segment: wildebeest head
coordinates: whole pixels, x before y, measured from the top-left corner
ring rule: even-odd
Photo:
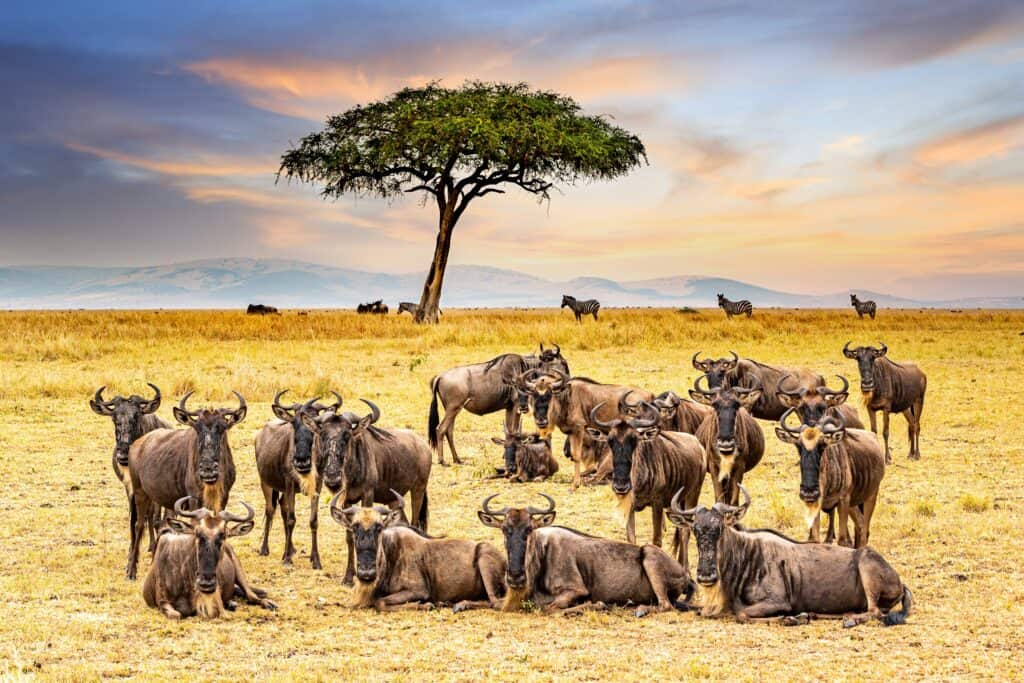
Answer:
[[[820,474],[821,460],[828,448],[840,442],[845,436],[845,429],[841,421],[831,417],[827,418],[818,426],[812,426],[805,423],[797,428],[790,428],[785,422],[796,409],[790,407],[781,418],[776,428],[776,434],[781,441],[797,446],[800,461],[801,481],[799,493],[801,500],[810,505],[819,503],[821,495],[820,486]]]
[[[185,404],[193,392],[189,391],[181,400],[178,406],[173,409],[174,416],[179,423],[192,427],[197,432],[198,458],[196,473],[205,484],[214,484],[220,477],[220,457],[222,446],[226,440],[228,430],[244,420],[247,410],[245,399],[237,392],[233,392],[239,401],[239,407],[234,410],[225,408],[217,409],[202,409],[195,411],[188,411]]]
[[[356,556],[356,578],[363,583],[374,583],[377,578],[377,556],[382,532],[388,527],[404,519],[404,498],[393,489],[391,489],[395,502],[391,508],[382,506],[364,507],[357,504],[344,509],[339,508],[337,504],[342,492],[337,493],[330,502],[330,509],[332,518],[352,533]]]
[[[155,395],[151,400],[135,395],[126,398],[118,396],[106,401],[102,396],[105,386],[99,388],[89,403],[91,408],[96,414],[112,418],[115,428],[115,456],[119,465],[125,468],[128,464],[128,452],[133,441],[142,435],[142,416],[156,412],[161,404],[161,393],[158,387],[152,384],[147,385],[153,389]]]
[[[552,369],[556,369],[560,370],[567,375],[571,374],[566,360],[562,354],[560,347],[557,343],[552,346],[555,348],[546,348],[541,341],[539,348],[539,352],[538,356],[542,372],[546,372]]]
[[[843,383],[843,388],[835,390],[831,389],[826,386],[818,386],[810,387],[802,386],[789,390],[784,388],[787,379],[792,376],[787,374],[778,380],[776,395],[779,401],[788,408],[794,408],[804,424],[812,426],[817,425],[825,416],[829,409],[839,406],[847,400],[849,384],[845,377],[837,375],[838,379]]]
[[[489,506],[490,501],[499,494],[493,494],[484,499],[478,517],[484,525],[502,530],[508,561],[506,576],[506,584],[513,589],[523,589],[526,584],[526,553],[528,537],[535,529],[550,525],[555,519],[555,501],[548,495],[541,493],[548,503],[548,509],[540,509],[532,507],[514,508],[505,507],[500,510],[492,510]]]
[[[316,431],[309,428],[302,419],[303,414],[314,415],[314,405],[319,397],[311,399],[304,403],[294,403],[288,406],[282,405],[279,399],[289,390],[285,389],[280,391],[275,395],[271,408],[275,416],[279,419],[290,424],[292,428],[292,439],[293,443],[291,465],[299,475],[309,475],[313,467],[313,449]]]
[[[681,399],[674,391],[666,391],[654,398],[653,404],[658,411],[662,425],[674,424],[678,409],[681,404]]]
[[[332,410],[325,410],[317,417],[307,416],[303,418],[306,429],[315,428],[320,438],[321,452],[317,467],[322,474],[324,483],[332,493],[338,492],[342,484],[342,466],[348,445],[359,418],[351,412],[339,413]]]
[[[741,506],[733,506],[719,501],[709,509],[703,506],[698,506],[685,510],[681,509],[679,501],[684,489],[680,489],[673,498],[667,515],[674,525],[690,527],[694,534],[698,550],[698,562],[696,572],[696,579],[702,586],[711,587],[717,584],[720,579],[719,559],[720,543],[726,527],[734,525],[742,519],[750,505],[751,498],[742,484],[739,488],[745,499]]]
[[[175,504],[176,515],[187,519],[167,518],[167,523],[174,531],[194,535],[197,567],[196,587],[203,593],[214,593],[218,587],[216,571],[221,558],[226,538],[247,534],[252,530],[255,511],[248,503],[242,502],[247,512],[245,516],[235,515],[224,510],[216,514],[204,507],[194,510],[189,510],[185,507],[193,498],[186,496],[177,500]]]
[[[528,396],[528,400],[533,413],[534,419],[542,438],[547,438],[553,430],[549,417],[549,408],[552,397],[565,391],[568,387],[569,376],[557,369],[552,368],[545,374],[538,376],[539,371],[535,369],[522,374],[517,380],[517,389]]]
[[[516,474],[518,455],[521,449],[524,449],[528,445],[538,443],[542,441],[540,435],[535,433],[529,434],[524,434],[520,432],[514,433],[505,432],[504,438],[492,437],[492,441],[497,444],[503,446],[504,452],[505,473],[507,477]]]
[[[761,396],[761,389],[757,387],[752,388],[736,387],[726,388],[700,389],[700,379],[708,377],[704,375],[696,380],[690,394],[694,400],[712,407],[717,417],[718,431],[716,438],[716,449],[720,454],[725,456],[732,455],[736,448],[735,432],[738,413],[742,407],[749,411]]]
[[[874,391],[874,361],[878,358],[885,356],[887,352],[887,346],[880,342],[880,348],[868,346],[860,346],[852,349],[848,348],[851,342],[848,341],[843,349],[843,353],[846,357],[857,361],[858,367],[860,374],[861,391],[867,393]]]
[[[655,438],[659,433],[660,416],[657,409],[651,403],[643,402],[632,404],[628,402],[629,391],[620,398],[618,409],[621,415],[630,415],[636,413],[635,417],[603,421],[598,418],[598,412],[605,402],[600,403],[591,410],[589,420],[593,427],[587,427],[587,433],[593,440],[606,442],[611,449],[613,469],[612,474],[612,490],[616,495],[623,496],[629,494],[632,488],[631,476],[634,452],[641,441]]]
[[[700,351],[694,354],[691,360],[693,367],[706,375],[709,388],[714,389],[730,385],[730,374],[734,372],[738,366],[739,358],[737,354],[730,350],[731,359],[725,358],[714,359],[710,358],[699,359]]]

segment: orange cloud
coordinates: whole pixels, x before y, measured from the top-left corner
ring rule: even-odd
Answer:
[[[70,149],[111,161],[159,174],[173,176],[240,176],[271,175],[276,169],[276,159],[260,160],[248,158],[231,158],[202,154],[190,153],[188,160],[150,158],[73,142],[69,142],[65,145]]]
[[[928,167],[956,166],[975,163],[986,159],[1002,157],[1024,144],[1024,115],[1018,115],[959,132],[938,137],[919,145],[913,152],[912,157],[914,161]]]

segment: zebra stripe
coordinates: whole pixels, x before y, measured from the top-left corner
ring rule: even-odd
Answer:
[[[851,303],[860,318],[862,318],[865,314],[869,315],[871,319],[874,319],[876,314],[876,303],[871,300],[867,300],[861,301],[855,294],[851,294]]]
[[[753,307],[749,300],[732,301],[728,299],[721,294],[718,294],[718,305],[725,311],[726,315],[730,318],[735,315],[745,314],[748,318],[752,315]]]
[[[581,316],[586,315],[591,315],[597,320],[597,315],[600,308],[600,303],[593,299],[580,301],[574,297],[567,295],[563,295],[561,307],[569,307],[574,314],[577,321],[581,321]]]

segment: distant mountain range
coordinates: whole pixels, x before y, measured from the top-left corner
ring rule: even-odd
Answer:
[[[420,273],[395,274],[377,273],[287,260],[239,258],[208,260],[141,268],[31,267],[0,267],[0,308],[21,309],[76,308],[237,308],[253,302],[285,308],[350,308],[360,302],[381,299],[393,307],[399,300],[418,301],[425,276]],[[604,307],[714,307],[718,291],[733,299],[749,298],[756,307],[830,308],[849,306],[849,291],[814,296],[781,292],[729,279],[683,276],[622,282],[586,276],[565,281],[552,281],[509,270],[478,266],[449,266],[442,303],[444,307],[558,307],[562,293],[600,300]],[[937,301],[907,299],[869,291],[857,291],[861,297],[875,300],[881,307],[900,308],[936,307],[947,308],[1024,308],[1024,297],[1014,296]]]

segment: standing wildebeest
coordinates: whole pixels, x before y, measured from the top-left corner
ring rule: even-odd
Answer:
[[[346,412],[339,416],[342,422],[348,421],[350,433],[342,459],[340,492],[345,506],[356,504],[369,507],[376,503],[390,503],[396,490],[399,495],[411,494],[412,524],[427,532],[429,513],[427,487],[432,461],[430,448],[422,437],[410,430],[400,429],[382,429],[374,426],[381,414],[378,406],[365,399],[360,399],[370,407],[371,413],[362,417]],[[348,554],[346,573],[343,582],[351,586],[354,574],[353,538],[350,532],[347,536]]]
[[[538,434],[523,434],[519,432],[505,434],[504,438],[492,437],[494,443],[503,446],[504,466],[498,470],[498,476],[505,477],[517,482],[542,482],[559,471],[559,464],[552,454],[550,438],[544,439]]]
[[[183,507],[190,497],[184,497],[175,503],[175,511],[178,515],[189,518],[190,522],[171,517],[165,522],[174,531],[160,535],[151,565],[143,585],[144,600],[149,607],[158,608],[168,617],[174,619],[196,615],[206,618],[218,618],[225,609],[232,611],[237,607],[232,597],[240,577],[244,577],[238,558],[231,550],[227,539],[249,533],[253,527],[254,509],[243,501],[247,516],[238,516],[223,510],[216,514],[205,508],[189,511]],[[258,604],[266,609],[275,610],[277,605],[265,597],[265,592],[253,590],[242,594],[250,604]]]
[[[696,505],[705,476],[705,451],[694,435],[660,430],[658,425],[660,417],[657,409],[649,403],[643,403],[638,417],[603,421],[596,416],[602,404],[591,410],[590,421],[600,429],[588,429],[593,439],[606,441],[612,453],[612,490],[626,519],[626,537],[628,542],[635,543],[635,513],[650,506],[653,526],[652,543],[661,548],[664,517],[663,513],[678,490],[685,489],[688,506]],[[684,567],[688,567],[687,552],[689,534],[677,529],[673,535],[673,553]],[[620,414],[629,414],[635,407],[628,404],[624,395],[619,407]]]
[[[776,387],[786,377],[798,387],[825,386],[825,380],[823,376],[809,369],[768,365],[751,359],[740,359],[733,351],[729,352],[732,358],[707,359],[699,360],[699,350],[691,359],[693,367],[707,376],[709,388],[730,387],[769,389]],[[755,418],[777,421],[789,406],[778,398],[774,393],[762,392],[759,399],[749,410]]]
[[[833,527],[833,511],[838,508],[838,543],[843,546],[864,547],[869,541],[871,519],[877,502],[879,486],[885,472],[884,456],[875,436],[869,432],[859,429],[845,429],[840,421],[830,416],[814,427],[804,423],[798,428],[790,428],[786,423],[787,413],[776,428],[777,437],[785,443],[796,445],[800,463],[801,479],[799,494],[806,507],[806,519],[809,529],[809,540],[819,542],[820,514],[823,509],[829,513],[829,532],[825,542],[831,542]],[[855,532],[854,543],[850,541],[847,524],[848,515],[853,517]]]
[[[667,391],[655,397],[652,403],[658,409],[660,416],[660,426],[662,430],[695,434],[700,425],[710,412],[710,408],[706,405],[682,398],[672,391]]]
[[[540,356],[523,356],[511,353],[503,354],[486,362],[452,368],[431,379],[432,400],[429,409],[427,435],[431,445],[438,453],[439,464],[444,465],[444,440],[447,439],[455,463],[461,463],[454,444],[454,425],[457,415],[464,409],[475,415],[485,415],[505,409],[505,430],[513,433],[519,430],[519,412],[525,412],[522,399],[517,401],[515,380],[521,373],[536,368],[545,371],[556,368],[568,373],[568,366],[557,345],[553,349],[545,349],[542,343]],[[445,409],[444,419],[439,419],[438,404],[439,398]]]
[[[452,604],[455,612],[478,608],[500,609],[505,591],[504,580],[506,562],[497,549],[489,543],[457,539],[433,538],[419,530],[401,523],[403,497],[392,490],[397,505],[393,508],[351,506],[345,509],[337,508],[338,493],[329,504],[332,516],[354,538],[357,580],[352,607],[375,608],[379,611],[393,611],[403,609],[430,609],[443,604]]]
[[[856,294],[850,293],[851,303],[861,320],[865,314],[869,315],[872,320],[875,319],[876,313],[876,303],[871,300],[860,301]]]
[[[753,469],[763,457],[765,446],[764,435],[756,420],[747,411],[757,400],[761,389],[736,387],[701,390],[699,377],[690,393],[692,398],[711,407],[713,411],[705,418],[696,435],[706,452],[708,471],[712,478],[716,501],[724,501],[734,504],[738,502],[739,488],[745,473]]]
[[[601,452],[599,448],[584,450],[584,440],[587,435],[588,420],[596,405],[606,404],[600,412],[604,421],[619,417],[618,407],[622,397],[631,392],[641,401],[649,402],[654,399],[651,392],[632,386],[601,384],[587,378],[579,377],[572,378],[559,370],[552,368],[534,380],[529,372],[517,380],[520,390],[528,394],[535,422],[542,437],[547,438],[556,427],[568,436],[570,455],[574,465],[573,488],[578,488],[582,481],[582,474],[596,468],[598,463],[594,458],[584,459],[587,454],[595,456]]]
[[[568,306],[573,313],[577,322],[581,322],[582,315],[592,315],[594,320],[598,321],[598,312],[600,308],[600,303],[594,299],[580,301],[574,297],[567,295],[563,295],[560,309]]]
[[[748,318],[752,316],[753,308],[751,302],[747,300],[731,301],[722,294],[718,292],[717,297],[718,305],[726,314],[728,319],[736,315],[740,315],[745,314]]]
[[[508,588],[504,604],[504,611],[520,610],[524,600],[531,600],[547,612],[576,613],[588,609],[602,609],[609,605],[636,605],[636,617],[643,617],[650,613],[670,610],[674,606],[682,610],[695,589],[687,568],[653,545],[638,546],[628,543],[595,537],[568,528],[550,526],[555,517],[555,503],[548,495],[541,494],[548,502],[548,509],[532,508],[491,510],[488,504],[497,494],[485,498],[478,515],[483,525],[503,530],[508,563],[505,581]]]
[[[247,411],[246,401],[239,393],[233,392],[239,401],[239,409],[204,409],[188,412],[186,402],[193,392],[189,391],[173,409],[175,419],[189,429],[158,429],[145,434],[134,442],[129,452],[129,467],[135,504],[133,517],[134,531],[128,557],[127,574],[129,579],[135,579],[142,531],[154,509],[154,505],[172,509],[176,501],[185,496],[195,497],[202,502],[202,506],[214,512],[223,511],[235,479],[235,469],[227,436],[229,430],[243,420]]]
[[[696,579],[705,589],[706,598],[701,615],[711,617],[731,612],[738,621],[779,621],[788,625],[806,623],[812,618],[845,618],[843,626],[852,627],[876,617],[886,625],[903,624],[912,609],[913,595],[881,555],[869,548],[853,549],[837,546],[796,542],[772,530],[747,530],[736,526],[749,508],[751,498],[743,488],[745,503],[739,507],[718,502],[710,509],[701,506],[684,510],[674,500],[668,516],[674,524],[691,528],[695,535],[699,554]],[[897,603],[902,603],[902,611],[893,610]]]
[[[246,313],[250,315],[257,315],[280,314],[276,307],[259,304],[249,304],[247,308]]]
[[[795,389],[785,389],[784,385],[790,376],[786,375],[776,384],[776,399],[789,408],[795,408],[803,424],[814,426],[827,416],[832,416],[840,419],[845,427],[855,429],[863,429],[864,425],[854,407],[846,403],[849,385],[845,377],[837,375],[844,385],[841,389],[833,390],[823,384],[819,386],[799,386]]]
[[[389,309],[381,300],[378,300],[373,302],[360,304],[357,307],[357,313],[362,314],[387,314]]]
[[[310,498],[310,528],[312,540],[310,558],[313,569],[321,569],[321,563],[318,550],[318,505],[323,483],[324,456],[321,429],[317,419],[322,411],[336,413],[343,403],[340,395],[332,391],[337,401],[331,406],[320,405],[315,398],[307,402],[284,406],[278,401],[287,390],[277,392],[271,409],[278,419],[267,423],[256,435],[255,444],[256,463],[265,500],[265,525],[260,555],[269,555],[269,535],[275,510],[280,501],[282,521],[285,531],[285,546],[282,563],[291,565],[295,550],[292,538],[296,521],[295,508],[296,491],[300,491]]]
[[[909,459],[916,460],[920,458],[919,439],[921,417],[927,384],[926,375],[914,363],[896,363],[886,357],[887,347],[883,342],[880,348],[865,346],[849,349],[849,340],[842,350],[846,357],[857,361],[860,374],[860,382],[864,403],[868,411],[871,431],[877,434],[876,412],[880,410],[883,414],[883,437],[885,445],[886,464],[892,460],[889,445],[889,417],[891,412],[902,412],[908,423]]]

